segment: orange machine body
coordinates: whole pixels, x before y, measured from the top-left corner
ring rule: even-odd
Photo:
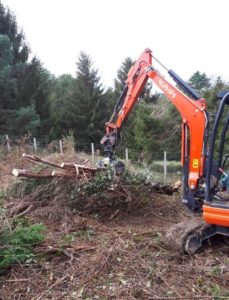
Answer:
[[[221,225],[219,226],[229,227],[229,207],[228,205],[228,209],[223,208],[213,207],[209,205],[203,205],[203,218],[206,223],[210,224]]]
[[[153,58],[151,50],[146,49],[131,68],[128,74],[126,85],[126,92],[118,110],[114,112],[109,122],[106,123],[106,132],[108,136],[113,132],[119,131],[128,116],[137,102],[140,95],[149,77],[174,105],[180,113],[182,118],[182,139],[181,160],[183,167],[187,164],[188,176],[187,182],[190,193],[197,191],[200,180],[204,178],[206,158],[204,153],[205,131],[208,124],[208,115],[206,109],[206,101],[202,98],[192,99],[175,86],[174,86],[152,66],[152,60]],[[220,208],[211,206],[211,204],[206,203],[202,207],[203,213],[203,217],[206,223],[229,227],[229,207]]]

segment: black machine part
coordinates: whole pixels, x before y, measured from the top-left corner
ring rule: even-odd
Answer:
[[[199,249],[202,247],[204,241],[216,235],[222,235],[229,238],[229,228],[215,225],[206,224],[201,217],[193,217],[190,219],[176,224],[169,229],[166,235],[166,242],[168,246],[180,252],[186,253],[191,255],[195,253]]]
[[[101,140],[100,142],[103,146],[103,150],[104,154],[105,157],[109,157],[111,161],[113,160],[114,150],[115,147],[119,139],[117,130],[115,130],[111,132],[106,134]]]
[[[216,235],[222,235],[226,237],[229,237],[229,227],[224,227],[216,225],[212,225],[204,224],[204,225],[193,233],[188,236],[185,242],[184,249],[186,253],[191,254],[195,253],[198,249],[202,247],[203,241],[204,241]]]
[[[220,94],[220,104],[218,110],[216,114],[211,136],[210,141],[210,145],[208,157],[206,163],[206,186],[205,201],[208,203],[213,201],[214,193],[212,189],[211,188],[211,178],[214,162],[214,158],[213,160],[214,155],[216,139],[217,132],[219,125],[224,109],[226,105],[229,105],[229,92],[225,90],[225,92]],[[218,169],[222,167],[222,160],[223,150],[226,134],[228,127],[228,118],[227,123],[226,123],[222,132],[220,144],[219,154],[218,161]]]

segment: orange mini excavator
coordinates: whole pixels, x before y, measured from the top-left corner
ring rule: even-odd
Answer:
[[[183,197],[182,202],[192,211],[196,213],[202,214],[202,222],[193,222],[193,226],[186,226],[183,222],[179,229],[175,226],[175,231],[179,232],[183,230],[186,234],[183,244],[184,250],[189,253],[193,253],[201,246],[203,241],[217,234],[229,237],[229,190],[223,191],[220,183],[223,176],[227,176],[224,170],[228,164],[226,151],[229,151],[229,146],[227,146],[229,117],[228,111],[229,105],[229,92],[222,92],[219,96],[219,104],[218,109],[213,118],[206,108],[206,101],[173,71],[166,69],[168,73],[176,84],[172,85],[169,81],[156,70],[152,64],[152,60],[156,61],[164,67],[152,54],[151,50],[146,49],[131,68],[128,74],[125,87],[115,107],[109,122],[106,123],[106,135],[101,139],[101,144],[103,144],[105,157],[112,161],[114,149],[118,142],[119,138],[119,134],[123,124],[137,102],[140,95],[149,78],[155,83],[164,94],[173,104],[181,114],[182,120],[182,139],[181,160],[183,168]]]

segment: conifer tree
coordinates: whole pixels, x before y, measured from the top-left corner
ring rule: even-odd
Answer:
[[[14,14],[0,2],[0,134],[20,135],[29,131],[33,134],[38,134],[44,122],[44,118],[50,118],[46,115],[49,110],[47,106],[43,105],[48,103],[48,87],[46,83],[49,78],[49,74],[44,75],[45,71],[38,59],[32,57],[31,61],[28,60],[30,50],[26,42],[24,34],[18,27]],[[18,121],[19,119],[24,121],[20,121],[20,126],[18,126]],[[30,111],[30,117],[28,117]]]

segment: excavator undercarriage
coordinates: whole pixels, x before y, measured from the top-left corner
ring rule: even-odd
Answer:
[[[192,216],[191,220],[187,220],[179,223],[170,228],[167,233],[165,239],[167,245],[175,250],[180,252],[184,252],[188,254],[194,254],[197,250],[201,248],[204,242],[213,237],[217,235],[221,235],[229,239],[229,227],[224,227],[216,225],[207,224],[201,217],[196,217]]]

